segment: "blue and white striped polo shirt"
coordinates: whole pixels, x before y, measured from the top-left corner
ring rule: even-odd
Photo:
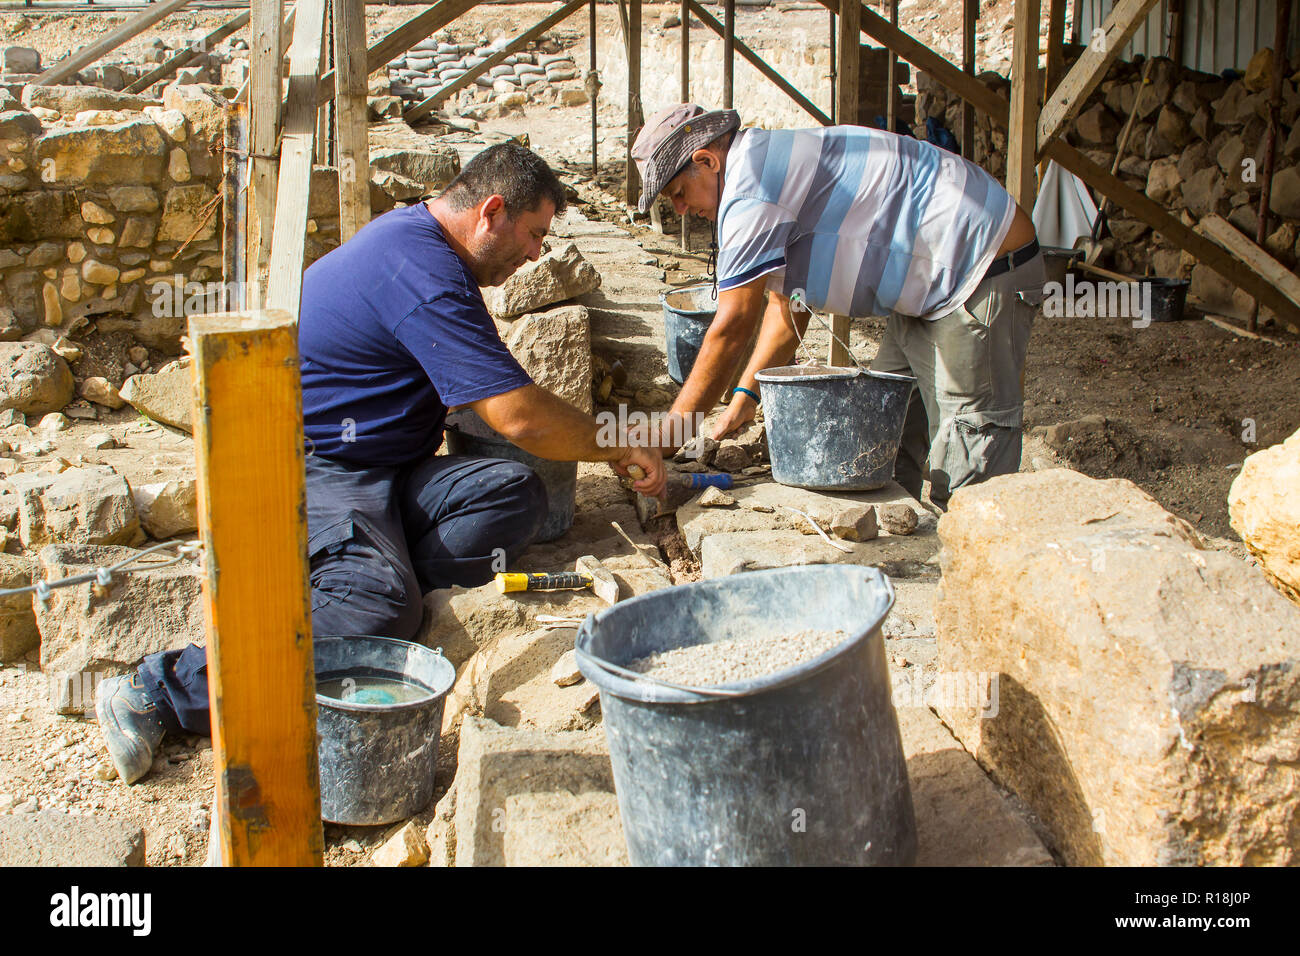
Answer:
[[[981,168],[932,144],[870,128],[843,126],[812,130],[741,130],[728,152],[719,216],[718,288],[726,290],[770,274],[767,287],[788,296],[800,289],[813,310],[853,316],[901,314],[935,320],[961,305],[979,283],[1010,228],[1016,207],[1008,193]]]

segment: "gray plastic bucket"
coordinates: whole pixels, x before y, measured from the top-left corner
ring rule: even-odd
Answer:
[[[691,372],[709,327],[716,314],[717,301],[713,296],[712,282],[673,290],[660,294],[665,326],[667,363],[669,376],[676,383],[683,384]]]
[[[525,464],[541,479],[546,491],[548,506],[547,516],[535,540],[539,542],[551,541],[564,535],[573,524],[576,504],[577,463],[552,461],[535,456],[514,445],[496,433],[480,422],[475,430],[464,418],[449,426],[445,430],[449,451],[454,454],[512,460]]]
[[[761,388],[773,479],[781,484],[812,489],[864,491],[880,488],[892,479],[914,377],[849,368],[806,366],[787,366],[763,370],[756,376]]]
[[[890,582],[879,570],[849,565],[818,565],[748,573],[657,591],[626,601],[588,617],[575,638],[579,670],[598,687],[629,858],[634,865],[909,865],[915,860],[916,838],[913,808],[880,628],[895,599]],[[681,646],[742,637],[772,637],[804,629],[843,630],[852,637],[814,660],[765,677],[708,688],[684,688],[619,670],[631,660]]]
[[[348,677],[380,677],[403,680],[429,690],[428,698],[397,704],[365,704],[317,694],[317,720],[322,818],[327,822],[354,825],[386,824],[409,817],[426,807],[432,797],[445,697],[455,681],[455,669],[439,652],[414,643],[373,636],[315,638],[314,643],[316,681]]]

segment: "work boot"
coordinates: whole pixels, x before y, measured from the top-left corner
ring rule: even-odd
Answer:
[[[164,727],[155,705],[147,694],[137,672],[130,675],[107,678],[100,682],[96,690],[96,713],[105,744],[120,777],[128,786],[147,774],[164,733]]]

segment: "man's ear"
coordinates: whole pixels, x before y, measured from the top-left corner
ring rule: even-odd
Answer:
[[[717,156],[711,151],[705,148],[701,148],[693,152],[691,158],[692,162],[703,167],[706,171],[717,172],[721,170],[721,164]]]
[[[479,206],[479,213],[480,219],[485,221],[490,228],[499,225],[500,218],[507,215],[503,196],[494,194],[485,199]]]

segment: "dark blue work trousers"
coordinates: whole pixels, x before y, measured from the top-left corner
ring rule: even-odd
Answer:
[[[547,494],[540,480],[526,465],[511,461],[452,455],[433,456],[408,468],[355,466],[315,456],[305,459],[313,634],[320,637],[372,635],[411,640],[422,621],[424,592],[454,585],[473,587],[487,583],[496,571],[515,561],[538,533],[547,513]],[[210,734],[206,652],[193,643],[186,648],[152,655],[143,660],[138,672],[168,731],[205,735]]]

